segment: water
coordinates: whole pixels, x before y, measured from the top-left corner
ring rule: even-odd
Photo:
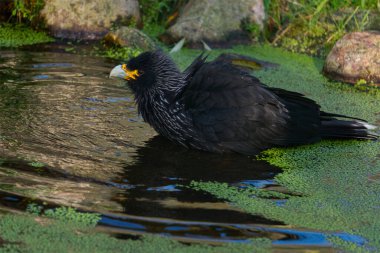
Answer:
[[[207,194],[183,187],[193,180],[226,182],[241,187],[251,186],[281,191],[285,191],[272,180],[279,170],[262,161],[257,161],[242,155],[219,155],[183,149],[159,137],[137,114],[132,94],[122,83],[108,79],[109,70],[119,62],[102,58],[66,53],[59,46],[25,51],[0,50],[0,158],[3,162],[0,168],[0,204],[2,210],[24,210],[29,202],[44,203],[48,206],[72,206],[84,211],[94,211],[102,214],[99,228],[122,238],[145,233],[164,234],[183,241],[196,242],[245,242],[250,238],[266,237],[271,239],[278,251],[290,252],[314,249],[329,252],[333,251],[324,233],[292,228],[281,223],[245,213]],[[342,238],[354,242],[360,239],[353,239],[343,234]],[[281,206],[285,201],[277,201]]]

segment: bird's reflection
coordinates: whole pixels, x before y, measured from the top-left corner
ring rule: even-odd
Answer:
[[[160,136],[156,136],[148,141],[145,146],[137,150],[134,164],[125,167],[125,173],[118,183],[127,183],[134,187],[125,191],[125,193],[114,197],[116,201],[122,202],[126,213],[145,216],[151,216],[168,218],[205,220],[237,222],[252,220],[253,216],[241,213],[236,209],[230,207],[222,201],[204,193],[195,191],[186,187],[192,180],[199,181],[215,181],[233,184],[248,180],[266,180],[271,179],[280,171],[263,161],[258,161],[251,157],[235,154],[217,154],[185,149],[172,143]],[[265,223],[265,220],[259,217],[255,217],[255,222]]]

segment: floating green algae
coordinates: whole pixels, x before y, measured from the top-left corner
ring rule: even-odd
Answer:
[[[146,252],[177,252],[181,253],[204,252],[238,253],[243,252],[268,252],[270,245],[270,241],[266,239],[260,239],[252,240],[252,243],[227,244],[219,246],[212,246],[197,244],[186,245],[181,243],[164,237],[149,235],[143,236],[141,240],[120,240],[103,233],[95,232],[91,226],[86,226],[80,223],[73,223],[57,220],[42,219],[42,218],[30,215],[5,215],[0,218],[0,238],[4,241],[0,247],[0,252],[22,252],[35,253],[50,252],[100,252],[129,252],[133,253]]]
[[[40,43],[51,42],[55,40],[42,32],[37,32],[30,28],[19,25],[0,24],[0,47],[17,47],[26,45],[30,45]]]

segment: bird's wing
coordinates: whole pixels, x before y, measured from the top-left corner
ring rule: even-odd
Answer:
[[[192,115],[194,125],[207,141],[221,146],[223,150],[250,154],[275,145],[289,145],[307,142],[315,133],[317,129],[310,126],[317,122],[308,119],[317,117],[318,112],[308,115],[303,115],[311,112],[320,109],[312,100],[311,107],[302,111],[303,103],[310,104],[309,100],[300,94],[277,89],[271,89],[264,85],[256,78],[228,64],[219,62],[204,63],[193,76],[182,95],[186,110]],[[304,127],[302,127],[302,117],[306,117]],[[299,110],[301,117],[296,116]],[[285,101],[289,96],[289,102]]]
[[[205,57],[204,52],[202,52],[198,57],[194,59],[192,63],[183,71],[183,74],[187,82],[191,81],[191,79],[194,75],[204,64],[208,56],[207,54]]]

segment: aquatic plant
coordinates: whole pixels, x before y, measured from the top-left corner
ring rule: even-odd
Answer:
[[[29,203],[26,209],[26,212],[31,214],[44,216],[45,217],[51,218],[65,222],[88,226],[95,226],[101,218],[100,214],[96,213],[92,213],[78,212],[75,208],[69,207],[60,207],[52,209],[48,209],[44,211],[44,207],[36,203]]]
[[[41,162],[35,161],[31,162],[27,164],[29,165],[36,168],[41,168],[45,166],[45,164]]]
[[[43,206],[39,205],[35,203],[31,203],[27,205],[26,212],[32,214],[36,215],[40,215],[43,209]]]
[[[75,208],[69,207],[58,207],[60,208],[50,209],[44,211],[44,215],[47,217],[57,219],[66,222],[78,223],[83,224],[89,226],[95,226],[101,218],[99,213],[86,213],[78,212]]]

